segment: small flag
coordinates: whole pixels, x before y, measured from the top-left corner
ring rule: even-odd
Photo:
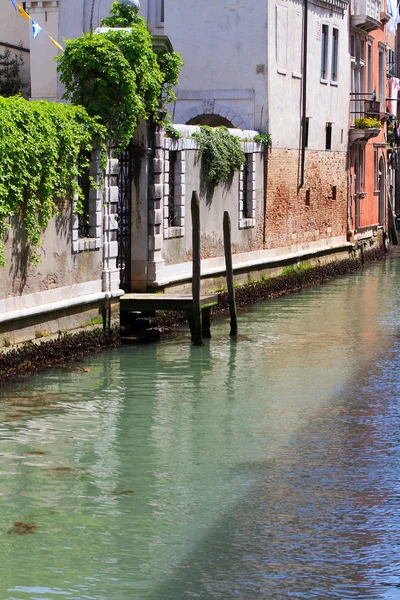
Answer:
[[[37,39],[36,38],[42,30],[41,26],[38,23],[32,19],[32,29],[33,39]]]
[[[17,11],[17,7],[16,0],[10,0],[15,10]]]
[[[17,8],[20,14],[23,18],[31,19],[30,15],[28,14],[20,4],[17,4]]]
[[[50,36],[48,36],[52,43],[62,51],[64,51],[63,47],[54,39],[49,35]]]

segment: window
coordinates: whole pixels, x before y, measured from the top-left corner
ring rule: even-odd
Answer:
[[[160,11],[160,22],[163,23],[164,23],[164,0],[161,0]]]
[[[310,118],[308,117],[306,117],[305,124],[305,129],[304,133],[305,139],[305,148],[308,148],[309,140],[309,124]]]
[[[288,38],[288,7],[277,4],[276,7],[276,38],[275,42],[276,46],[276,57],[278,73],[286,74],[287,64]]]
[[[243,183],[243,218],[251,218],[252,214],[249,214],[251,208],[251,202],[249,196],[248,181],[249,183],[249,156],[247,153],[245,156],[245,163],[243,166],[243,175],[242,179]]]
[[[384,54],[383,50],[380,50],[379,53],[379,66],[378,64],[379,70],[379,100],[381,104],[381,110],[384,110],[384,100],[385,96],[384,81]]]
[[[361,143],[356,150],[357,154],[357,169],[356,173],[357,183],[357,192],[363,192],[364,190],[365,171],[364,167],[365,163],[364,159],[365,157],[365,146]]]
[[[174,227],[178,225],[178,219],[177,208],[175,202],[175,175],[177,163],[177,151],[169,151],[169,184],[168,207],[168,227]]]
[[[378,150],[376,147],[374,150],[374,189],[375,191],[379,190],[379,183],[378,164]]]
[[[334,185],[332,187],[332,200],[336,200],[337,198],[337,187],[338,186]]]
[[[72,225],[72,251],[75,253],[90,250],[98,250],[102,245],[102,214],[103,196],[100,183],[102,171],[100,160],[95,151],[93,151],[90,158],[91,162],[89,170],[80,178],[79,182],[82,188],[84,196],[81,203],[82,212],[78,215],[77,210],[78,197],[74,198]],[[90,183],[93,178],[94,186]]]
[[[256,165],[255,154],[251,153],[245,154],[246,160],[245,164],[241,168],[239,178],[239,229],[249,228],[255,226],[256,206]]]
[[[325,149],[327,150],[331,150],[332,148],[332,123],[328,123],[330,122],[326,123],[326,134]]]
[[[397,64],[396,55],[395,51],[389,48],[388,50],[387,57],[387,71],[389,76],[396,77],[397,75]]]
[[[372,95],[373,89],[373,61],[372,42],[368,43],[368,49],[367,53],[368,59],[368,85],[367,92]]]
[[[323,24],[322,27],[322,38],[321,61],[321,79],[327,80],[328,60],[328,33],[329,35],[328,25]]]
[[[305,202],[306,206],[310,206],[310,189],[307,189],[306,192],[305,198]]]
[[[185,170],[186,166],[185,159],[185,152],[176,150],[169,149],[165,151],[164,168],[164,190],[163,207],[164,211],[163,220],[163,229],[164,239],[180,237],[184,236],[185,206],[185,195],[186,191],[185,184]],[[173,140],[167,140],[171,144],[176,142]]]
[[[332,81],[336,82],[338,78],[338,41],[339,31],[337,28],[333,28],[332,35],[332,46],[331,79]]]

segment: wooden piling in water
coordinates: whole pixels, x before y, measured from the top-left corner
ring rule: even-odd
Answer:
[[[193,262],[192,283],[193,310],[191,322],[191,326],[192,342],[196,345],[202,345],[202,312],[200,302],[201,259],[200,252],[200,207],[198,193],[193,190],[191,202],[192,230],[192,258]]]
[[[223,220],[223,226],[224,246],[226,270],[226,276],[228,292],[228,296],[230,316],[230,336],[237,336],[237,318],[234,286],[233,279],[232,253],[231,244],[231,222],[229,212],[225,210]]]

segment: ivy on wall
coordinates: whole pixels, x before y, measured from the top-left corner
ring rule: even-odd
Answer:
[[[238,171],[245,162],[245,155],[242,149],[240,139],[236,136],[231,134],[226,127],[218,127],[200,126],[200,132],[192,135],[198,141],[203,162],[205,179],[210,185],[215,186],[219,183],[227,180],[233,171]]]
[[[57,202],[67,199],[72,200],[75,194],[81,195],[78,179],[89,167],[89,154],[94,142],[102,146],[105,138],[105,128],[87,114],[84,108],[40,101],[28,102],[18,95],[10,98],[0,97],[0,265],[4,266],[4,235],[10,224],[10,219],[15,216],[19,218],[25,232],[27,241],[33,249],[30,260],[35,264],[40,260],[36,250],[41,244],[41,232],[48,224],[53,215],[58,213]]]
[[[179,54],[166,52],[158,56],[153,50],[151,36],[147,30],[145,19],[137,15],[135,10],[131,5],[115,2],[111,9],[111,16],[102,20],[102,25],[111,28],[107,32],[96,34],[86,34],[79,38],[67,40],[64,52],[58,56],[60,78],[66,89],[64,99],[85,107],[91,116],[99,116],[100,120],[108,129],[108,137],[122,149],[129,143],[136,126],[138,117],[145,119],[159,120],[159,110],[162,104],[170,102],[174,98],[172,86],[178,84],[178,74],[183,63]],[[128,30],[112,29],[127,26]]]

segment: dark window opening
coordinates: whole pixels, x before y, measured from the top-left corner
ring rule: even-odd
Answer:
[[[245,156],[246,160],[243,166],[243,181],[242,179],[243,187],[243,218],[251,218],[251,208],[249,200],[249,192],[248,188],[249,178],[249,158],[247,154]]]
[[[160,22],[163,23],[164,23],[164,0],[161,0],[160,15]]]
[[[307,189],[306,191],[305,202],[306,206],[310,206],[310,189]]]
[[[168,208],[168,226],[173,227],[177,226],[178,217],[176,205],[175,200],[175,174],[177,162],[177,151],[169,151],[169,185]]]
[[[337,186],[335,185],[333,186],[332,187],[332,199],[335,200],[337,199]]]
[[[309,123],[310,119],[307,117],[305,121],[305,129],[304,133],[305,139],[305,147],[308,148],[309,140]]]
[[[336,82],[338,78],[338,42],[339,30],[333,27],[332,36],[332,53],[331,76],[331,80]]]
[[[331,150],[332,148],[332,123],[327,123],[326,126],[326,136],[325,149],[327,150]]]
[[[328,52],[328,25],[322,25],[322,38],[321,61],[321,79],[327,79],[327,74]]]
[[[85,238],[90,237],[90,223],[89,202],[90,184],[89,167],[78,179],[78,183],[81,188],[82,192],[81,205],[82,210],[80,214],[78,214],[78,234],[79,238]]]

